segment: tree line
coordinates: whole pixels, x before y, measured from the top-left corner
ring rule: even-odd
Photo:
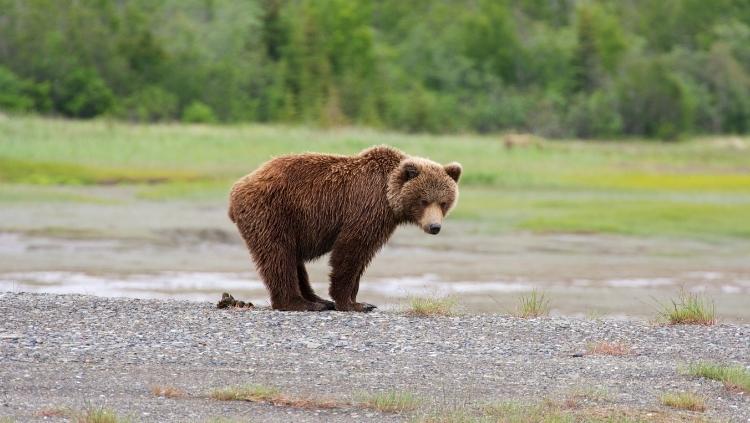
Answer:
[[[0,0],[0,110],[88,118],[105,115],[136,121],[182,120],[192,122],[285,122],[336,125],[353,124],[409,131],[460,132],[529,131],[551,137],[606,137],[639,136],[672,139],[691,133],[748,133],[750,129],[750,2],[743,0],[249,0]]]

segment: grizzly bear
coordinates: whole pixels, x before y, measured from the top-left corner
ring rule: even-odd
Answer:
[[[459,197],[457,183],[463,168],[456,162],[444,166],[424,158],[413,157],[388,146],[376,146],[353,156],[345,156],[310,153],[274,158],[235,183],[230,194],[229,217],[237,225],[271,297],[272,308],[278,310],[315,311],[331,310],[367,312],[376,307],[370,304],[356,302],[361,275],[373,257],[401,223],[417,224],[428,234],[438,234],[443,220]],[[321,256],[331,251],[330,295],[333,302],[321,298],[312,291],[304,264]]]

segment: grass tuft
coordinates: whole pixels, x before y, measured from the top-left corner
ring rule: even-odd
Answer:
[[[550,309],[549,302],[544,293],[533,289],[528,295],[522,295],[519,300],[520,302],[517,309],[517,316],[524,318],[533,318],[548,315]]]
[[[683,392],[679,393],[667,393],[661,396],[660,400],[663,405],[679,409],[701,412],[706,410],[705,402],[704,398],[693,393],[689,392]]]
[[[408,315],[420,317],[445,316],[451,316],[455,314],[454,308],[455,308],[457,302],[455,298],[451,297],[443,297],[441,298],[412,298],[410,301],[410,308],[407,312]]]
[[[704,362],[701,362],[690,365],[687,369],[687,373],[691,375],[721,381],[727,389],[733,391],[750,392],[750,371],[741,366],[730,366]]]
[[[620,342],[598,341],[600,342],[591,343],[587,345],[587,353],[591,355],[598,355],[621,356],[629,355],[631,352],[631,347],[628,345]]]
[[[331,400],[310,398],[308,397],[291,397],[283,394],[278,388],[255,384],[237,387],[215,389],[210,393],[210,397],[216,400],[227,401],[237,401],[266,402],[278,406],[306,409],[329,409],[342,407],[344,404]]]
[[[397,413],[413,410],[419,406],[420,400],[413,394],[409,392],[390,390],[391,391],[381,392],[366,395],[360,398],[360,406],[382,412]]]
[[[184,391],[180,389],[173,386],[165,385],[155,385],[150,387],[150,390],[152,394],[159,397],[172,398],[180,398],[186,395]]]
[[[255,384],[236,387],[220,388],[211,391],[210,397],[216,400],[225,401],[241,401],[264,402],[268,402],[280,396],[281,392],[278,388],[262,385]]]
[[[89,407],[83,411],[74,415],[72,420],[77,423],[122,423],[130,421],[120,418],[115,411],[102,407]]]
[[[680,324],[703,325],[709,326],[716,324],[715,309],[714,302],[698,294],[682,291],[677,299],[671,301],[671,305],[662,305],[662,309],[660,313],[661,318],[669,324],[674,325]]]

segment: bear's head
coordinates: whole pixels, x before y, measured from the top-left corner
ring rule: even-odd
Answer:
[[[436,234],[440,231],[443,219],[456,204],[458,197],[458,183],[462,170],[460,164],[454,162],[444,166],[427,159],[415,157],[405,157],[391,173],[389,177],[387,192],[389,204],[397,218],[401,221],[417,224],[427,233]]]

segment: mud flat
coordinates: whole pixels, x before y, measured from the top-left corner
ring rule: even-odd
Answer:
[[[524,319],[496,314],[417,318],[396,312],[350,313],[283,313],[262,309],[217,309],[213,303],[0,292],[0,415],[11,421],[65,421],[66,416],[51,411],[103,407],[136,421],[210,421],[219,418],[256,421],[405,421],[446,409],[476,410],[491,402],[539,403],[549,399],[576,409],[622,410],[659,421],[704,420],[742,422],[750,420],[749,394],[725,388],[722,383],[680,373],[679,367],[701,361],[750,367],[750,325],[723,323],[713,326],[661,326],[633,320],[550,318]],[[289,398],[326,398],[338,404],[336,408],[296,407],[244,401],[218,401],[209,397],[212,389],[251,384],[276,387]],[[358,406],[357,396],[389,390],[408,392],[418,399],[414,409],[400,413],[383,413]],[[660,396],[668,392],[693,392],[705,399],[706,410],[701,413],[674,410],[660,404]],[[605,341],[627,346],[624,355],[601,355],[587,352],[591,345]],[[174,388],[183,394],[175,398],[158,397],[151,392],[155,386]]]

